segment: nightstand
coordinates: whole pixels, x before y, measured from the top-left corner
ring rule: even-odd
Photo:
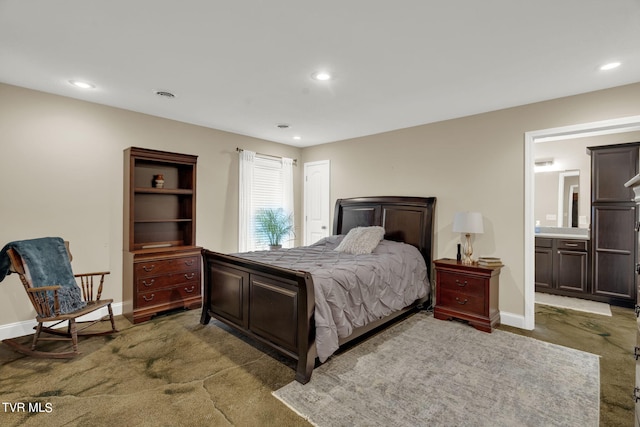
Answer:
[[[467,321],[478,330],[491,333],[494,327],[500,324],[500,316],[498,308],[499,276],[501,267],[486,267],[475,264],[469,265],[450,259],[443,259],[434,261],[436,273],[436,304],[434,310],[435,319],[448,320],[454,318]]]

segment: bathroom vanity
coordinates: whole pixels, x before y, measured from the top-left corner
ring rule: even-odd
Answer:
[[[560,227],[550,232],[541,230],[536,233],[535,244],[535,281],[536,291],[585,298],[591,294],[589,269],[590,249],[590,243],[588,229],[574,229],[582,232],[571,231],[565,234]]]
[[[590,158],[590,192],[589,197],[590,229],[571,208],[563,210],[561,202],[557,217],[558,227],[536,227],[535,244],[535,279],[536,291],[583,298],[621,306],[634,307],[637,291],[636,278],[640,272],[640,264],[636,263],[638,248],[637,233],[640,229],[637,207],[632,190],[624,184],[639,173],[640,142],[591,147],[586,148]],[[584,199],[565,193],[559,197],[570,202]],[[540,220],[555,219],[555,215],[546,215]],[[578,224],[565,218],[578,216]]]

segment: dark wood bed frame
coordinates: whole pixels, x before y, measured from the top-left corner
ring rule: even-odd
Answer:
[[[313,279],[308,272],[280,268],[204,249],[203,253],[204,265],[204,294],[201,324],[208,324],[212,317],[234,328],[297,361],[296,380],[304,384],[310,380],[316,359],[314,312],[315,303]],[[432,269],[433,231],[435,197],[362,197],[337,200],[334,217],[333,234],[345,234],[353,227],[379,225],[385,228],[385,239],[404,242],[417,247],[425,259],[430,278]],[[341,346],[417,308],[426,301],[426,297],[389,316],[354,330],[349,337],[340,339]]]

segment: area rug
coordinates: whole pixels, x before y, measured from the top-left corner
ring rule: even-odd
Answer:
[[[364,342],[332,358],[314,371],[311,381],[306,386],[294,381],[272,393],[314,426],[599,426],[599,358],[595,355],[498,330],[490,334],[479,331],[462,322],[437,320],[422,311],[376,335]]]

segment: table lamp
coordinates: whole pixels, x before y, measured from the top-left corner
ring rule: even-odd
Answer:
[[[464,255],[462,261],[465,264],[473,264],[473,261],[471,257],[473,250],[470,237],[471,234],[479,234],[483,233],[483,222],[481,213],[477,212],[456,212],[454,216],[453,225],[453,232],[465,233],[466,239],[463,250]]]

